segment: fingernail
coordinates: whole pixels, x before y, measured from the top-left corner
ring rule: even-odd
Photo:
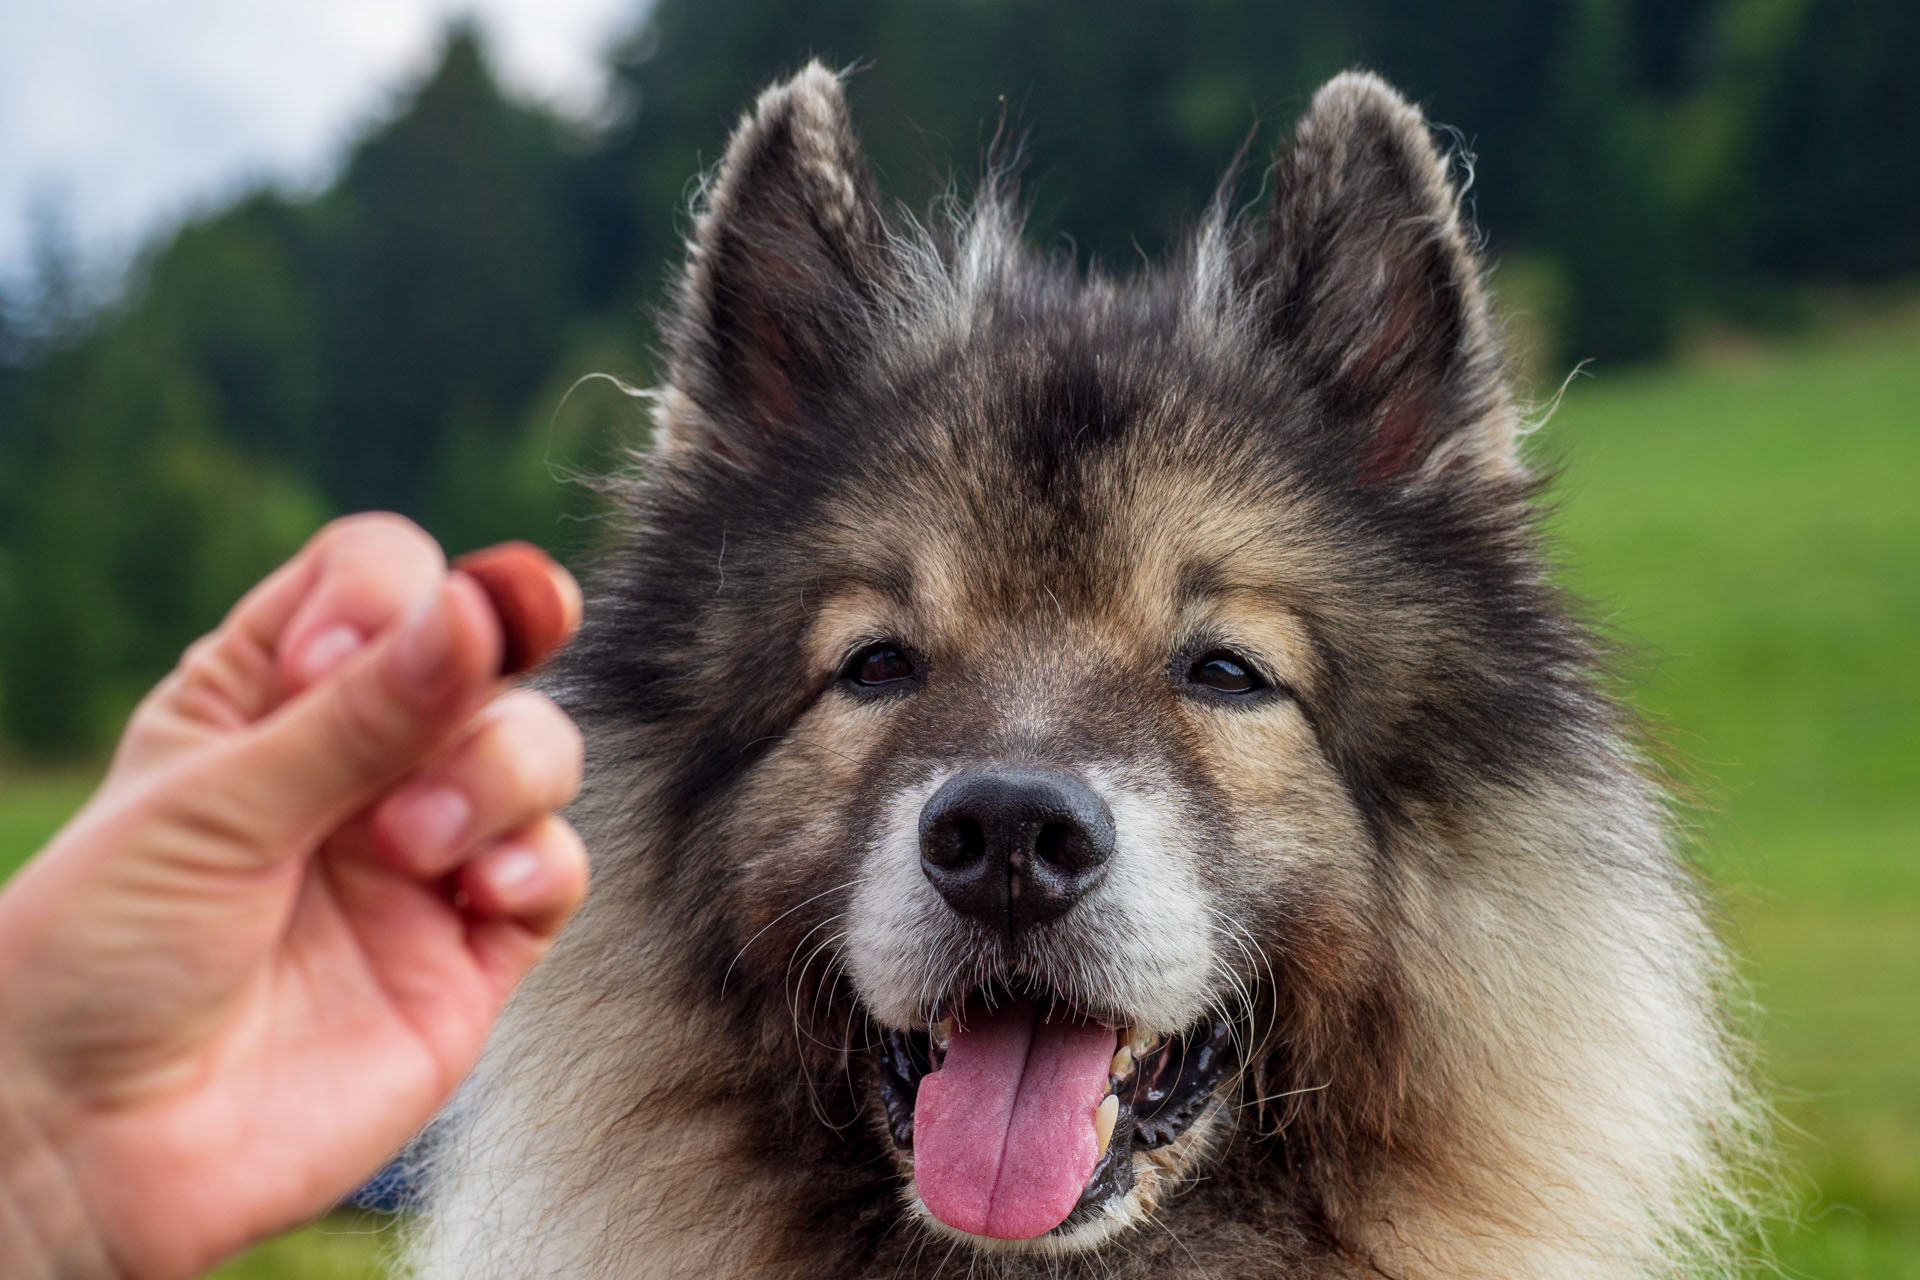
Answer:
[[[394,639],[390,659],[390,671],[400,688],[424,699],[440,692],[453,649],[453,633],[443,588],[415,608]]]
[[[443,852],[453,845],[464,832],[471,817],[472,807],[466,796],[455,787],[434,786],[399,794],[387,802],[380,815],[380,822],[388,838],[407,856],[419,859]]]
[[[350,624],[340,623],[327,628],[310,639],[294,657],[290,665],[295,676],[304,686],[315,683],[361,647],[366,641],[366,635]]]
[[[532,849],[516,846],[502,851],[485,861],[479,870],[494,895],[505,905],[511,906],[523,899],[541,870],[541,859]]]

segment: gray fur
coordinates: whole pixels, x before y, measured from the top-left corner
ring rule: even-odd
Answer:
[[[1596,644],[1549,586],[1477,258],[1444,162],[1418,112],[1372,75],[1344,74],[1319,92],[1274,172],[1275,206],[1250,222],[1214,209],[1182,257],[1125,281],[1035,255],[998,190],[951,224],[925,229],[879,209],[835,78],[816,65],[759,98],[706,192],[673,316],[656,444],[622,489],[625,526],[592,584],[586,632],[553,681],[589,738],[588,783],[573,814],[596,859],[591,900],[507,1012],[448,1137],[415,1258],[421,1277],[1359,1277],[1584,1280],[1733,1275],[1747,1216],[1737,1172],[1757,1128],[1736,1042],[1722,1025],[1724,966],[1623,713],[1606,698]],[[1135,1193],[1100,1225],[1021,1247],[958,1239],[917,1212],[909,1154],[892,1150],[874,1092],[877,1029],[910,1029],[966,983],[1013,966],[1121,1022],[1234,1018],[1242,1067],[1181,1141],[1134,1155]],[[915,877],[905,828],[921,797],[958,766],[999,759],[1041,763],[1091,779],[1122,818],[1126,880],[1016,947],[969,931]],[[1222,710],[1170,687],[1189,649],[1216,634],[1258,659],[1277,688],[1264,702]],[[927,674],[913,693],[861,701],[835,675],[847,653],[879,634],[916,646]]]

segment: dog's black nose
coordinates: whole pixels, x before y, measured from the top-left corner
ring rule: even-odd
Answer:
[[[920,820],[921,863],[924,874],[954,909],[1010,936],[1063,915],[1103,875],[1114,850],[1114,825],[1106,804],[1082,781],[1061,773],[1024,769],[974,769],[958,774],[943,785],[926,804]]]

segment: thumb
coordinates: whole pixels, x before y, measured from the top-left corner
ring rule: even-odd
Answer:
[[[199,773],[199,807],[229,843],[240,846],[248,861],[270,861],[306,851],[410,771],[452,735],[495,690],[504,644],[496,614],[478,583],[463,573],[448,574],[395,630],[229,742]]]

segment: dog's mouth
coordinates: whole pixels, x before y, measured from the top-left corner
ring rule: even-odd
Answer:
[[[928,1214],[957,1231],[998,1240],[1027,1240],[1070,1229],[1109,1210],[1134,1188],[1134,1154],[1172,1145],[1209,1111],[1233,1056],[1230,1024],[1207,1017],[1177,1036],[1156,1037],[1088,1015],[1047,992],[1026,991],[1013,997],[983,988],[925,1030],[886,1032],[879,1054],[881,1094],[893,1143],[911,1156],[916,1191]]]

